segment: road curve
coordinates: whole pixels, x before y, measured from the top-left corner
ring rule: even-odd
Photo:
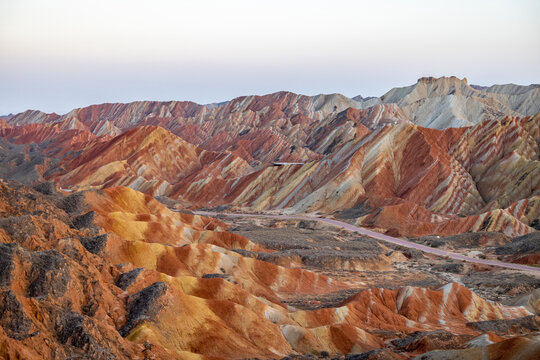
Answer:
[[[478,264],[496,266],[516,270],[530,271],[540,273],[540,268],[531,266],[483,259],[472,258],[456,253],[445,251],[397,238],[375,232],[344,222],[338,220],[316,217],[289,215],[252,214],[224,213],[218,212],[198,211],[192,212],[197,215],[208,216],[217,216],[219,215],[233,217],[257,217],[277,219],[288,220],[300,220],[317,221],[358,233],[387,242],[405,247],[419,250],[428,253],[457,260]]]

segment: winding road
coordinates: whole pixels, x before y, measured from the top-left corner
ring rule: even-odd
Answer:
[[[482,259],[468,257],[461,254],[441,250],[402,239],[389,236],[372,231],[344,222],[338,220],[316,217],[289,215],[257,214],[250,214],[228,213],[201,211],[192,212],[197,215],[208,216],[219,216],[217,215],[232,217],[254,217],[287,220],[298,220],[317,221],[358,233],[390,243],[422,251],[428,253],[457,260],[478,264],[496,266],[516,270],[528,271],[540,273],[540,268],[536,267],[518,264]]]

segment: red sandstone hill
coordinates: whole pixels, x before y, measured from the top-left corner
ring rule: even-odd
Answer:
[[[65,122],[16,126],[6,124],[0,131],[7,144],[23,144],[38,143],[38,150],[27,148],[25,157],[7,162],[8,173],[37,161],[30,155],[41,154],[43,158],[34,171],[42,178],[55,180],[64,187],[85,189],[124,185],[155,195],[164,195],[196,207],[230,205],[260,210],[273,209],[297,212],[341,213],[361,225],[373,227],[408,236],[418,236],[431,234],[450,235],[468,231],[501,231],[511,236],[526,234],[537,228],[540,215],[540,180],[539,168],[540,116],[487,121],[470,128],[438,130],[425,128],[403,122],[372,130],[365,126],[381,119],[381,114],[374,116],[372,111],[348,109],[336,115],[327,123],[321,122],[308,147],[291,145],[295,140],[272,130],[251,130],[234,140],[225,133],[212,147],[216,151],[208,151],[187,142],[161,127],[148,126],[136,127],[115,137],[105,136],[97,137],[86,130],[72,129]],[[303,154],[313,160],[303,165],[263,166],[251,167],[245,159],[270,161],[277,158],[295,162],[303,159],[295,154]],[[227,106],[237,109],[247,105],[242,101]],[[248,102],[255,110],[267,105]],[[221,151],[219,144],[232,151]]]
[[[47,114],[37,111],[28,111],[8,118],[9,124],[21,126],[26,124],[60,122],[67,128],[91,131],[95,135],[117,135],[136,126],[150,125],[161,126],[191,143],[212,151],[234,151],[252,165],[274,161],[306,161],[319,159],[321,154],[327,154],[337,146],[359,135],[356,126],[361,123],[372,130],[391,123],[410,122],[427,127],[441,129],[460,126],[471,126],[487,120],[499,119],[505,116],[532,116],[540,110],[538,98],[540,87],[533,85],[527,87],[513,85],[484,88],[470,86],[465,79],[461,80],[454,77],[422,78],[415,85],[391,90],[380,98],[364,99],[360,97],[351,99],[339,94],[308,96],[282,92],[260,96],[243,96],[218,105],[201,105],[190,102],[137,102],[126,104],[100,104],[74,110],[65,115]],[[336,120],[341,123],[335,130]]]
[[[241,236],[226,232],[226,225],[218,220],[171,211],[152,197],[125,187],[113,187],[100,191],[89,191],[64,197],[55,193],[54,188],[39,186],[34,190],[14,182],[2,183],[0,189],[0,356],[7,359],[31,359],[89,357],[93,359],[153,358],[157,359],[228,358],[248,357],[273,358],[296,354],[333,354],[358,353],[377,349],[392,341],[401,355],[386,350],[397,357],[409,356],[436,349],[473,349],[474,341],[481,341],[480,334],[494,343],[504,341],[503,337],[481,330],[487,322],[498,321],[503,324],[538,321],[523,307],[511,307],[487,301],[460,285],[452,283],[437,289],[406,287],[394,290],[368,289],[359,292],[336,307],[313,310],[298,310],[281,302],[286,295],[324,294],[332,291],[348,289],[351,285],[305,269],[287,268],[244,256],[234,249],[266,251]],[[525,354],[538,340],[510,335],[515,353]]]
[[[183,181],[191,184],[211,178],[217,180],[242,176],[252,171],[251,167],[242,159],[231,153],[206,151],[188,143],[160,127],[146,126],[134,128],[110,140],[88,145],[79,156],[61,166],[70,170],[66,173],[60,175],[57,179],[60,184],[100,187],[104,186],[127,185],[157,195],[169,195],[172,187]]]

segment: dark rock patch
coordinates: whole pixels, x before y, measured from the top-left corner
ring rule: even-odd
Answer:
[[[477,331],[484,332],[490,331],[499,334],[520,333],[524,330],[532,332],[536,332],[540,331],[540,317],[533,315],[522,317],[523,318],[504,320],[494,320],[475,322],[470,322],[465,325]]]
[[[540,253],[540,232],[536,232],[513,238],[510,243],[496,248],[495,253],[499,255],[508,255],[527,254]]]
[[[163,282],[156,282],[129,297],[127,311],[128,309],[126,324],[118,332],[124,337],[128,336],[132,329],[133,329],[142,322],[150,319],[159,311],[160,307],[155,303],[158,298],[165,294],[168,286]]]
[[[399,251],[406,257],[409,259],[414,260],[418,260],[423,258],[424,256],[423,252],[419,250],[396,245],[397,246],[392,246],[393,249]]]
[[[401,359],[402,357],[388,349],[377,349],[373,350],[360,354],[350,354],[345,356],[344,360],[394,360]]]
[[[59,315],[56,320],[55,329],[58,340],[61,344],[75,347],[68,350],[67,354],[69,359],[80,359],[113,360],[116,358],[110,351],[99,344],[99,339],[95,339],[92,335],[93,326],[91,321],[83,316],[73,312],[67,312]],[[80,353],[83,351],[84,355]]]
[[[57,202],[56,206],[65,211],[65,212],[69,214],[74,214],[79,213],[85,209],[84,195],[81,193],[76,193],[63,198]]]
[[[0,286],[10,286],[13,276],[12,272],[14,268],[14,254],[16,250],[16,244],[12,243],[6,244],[0,242]]]
[[[24,215],[20,216],[14,216],[0,219],[0,228],[4,229],[8,235],[17,241],[24,241],[34,235],[38,235],[38,229],[34,224],[32,219],[30,215]]]
[[[18,340],[23,340],[29,337],[35,336],[38,332],[29,333],[32,323],[26,316],[24,313],[22,305],[18,300],[12,290],[8,290],[6,291],[0,290],[0,325],[9,337]]]
[[[427,332],[417,331],[410,334],[403,338],[392,340],[391,342],[395,347],[401,351],[413,352],[416,351],[429,351],[437,349],[454,349],[466,343],[475,337],[472,335],[457,335],[447,331],[441,330],[436,330]]]
[[[223,279],[233,284],[238,284],[236,280],[229,274],[222,274],[216,273],[212,273],[210,274],[205,274],[201,277],[204,279]]]
[[[98,254],[100,252],[105,248],[107,241],[108,236],[107,234],[103,234],[93,237],[84,237],[80,238],[80,241],[83,246],[90,252],[94,254]]]
[[[374,209],[368,204],[366,200],[363,200],[353,207],[348,209],[344,209],[337,217],[339,219],[355,219],[369,214],[376,210],[377,209]]]
[[[529,275],[517,273],[508,273],[503,275],[495,276],[489,272],[476,272],[468,274],[461,279],[464,285],[470,288],[490,287],[494,288],[498,288],[500,292],[507,292],[518,286],[522,286],[530,290],[523,292],[530,292],[537,288],[540,288],[540,279]]]
[[[219,278],[226,279],[230,276],[228,274],[224,274],[213,273],[209,274],[205,274],[201,277],[204,279],[212,279]]]
[[[84,317],[78,313],[69,312],[61,316],[55,328],[59,342],[63,344],[69,343],[71,345],[81,349],[88,348],[92,339],[92,338],[85,329],[84,324]]]
[[[50,294],[54,296],[62,296],[65,292],[70,279],[69,271],[67,262],[59,252],[55,250],[49,250],[47,251],[37,252],[32,255],[32,266],[29,278],[30,280],[30,284],[28,288],[28,297],[39,297],[46,296]]]
[[[536,289],[540,288],[540,278],[520,273],[514,273],[494,274],[491,272],[473,272],[465,275],[461,280],[464,285],[479,295],[487,299],[495,301],[502,301],[509,296],[513,296],[530,293]]]
[[[505,234],[496,232],[470,232],[444,237],[434,236],[429,236],[410,238],[409,240],[417,243],[436,248],[441,247],[447,247],[455,249],[474,248],[490,246],[499,246],[508,243],[510,240]]]
[[[33,201],[36,201],[37,200],[37,196],[36,195],[31,193],[26,193],[28,194],[24,194],[25,197]]]
[[[125,290],[132,284],[143,269],[144,268],[137,268],[132,270],[125,273],[121,274],[115,284],[117,286],[123,290]]]
[[[43,182],[34,186],[33,189],[40,193],[44,194],[45,195],[53,195],[57,194],[56,189],[56,187],[53,182]]]
[[[307,221],[309,220],[302,220],[298,222],[298,228],[303,229],[314,230],[319,229],[321,228],[321,224],[317,221],[313,220]]]
[[[456,274],[460,274],[462,273],[464,269],[464,265],[461,263],[442,263],[444,264],[439,264],[432,267],[432,270],[442,272],[447,272]]]
[[[289,355],[285,357],[281,358],[281,360],[315,360],[320,358],[312,354],[292,354],[294,355]],[[250,360],[260,360],[257,358],[253,358]]]
[[[229,210],[231,207],[231,205],[220,205],[210,208],[201,208],[197,210],[205,211],[218,212],[223,212]],[[217,216],[213,216],[218,218],[220,217],[219,213]]]
[[[94,316],[97,311],[99,308],[99,304],[95,301],[92,299],[90,299],[83,305],[81,309],[83,314],[90,317]]]
[[[331,144],[327,146],[325,150],[323,152],[324,155],[330,154],[339,143],[341,143],[341,139],[337,138],[334,138]]]
[[[90,211],[86,213],[75,217],[74,217],[72,221],[72,227],[79,230],[87,228],[93,225],[93,221],[95,217],[95,213],[94,211]]]

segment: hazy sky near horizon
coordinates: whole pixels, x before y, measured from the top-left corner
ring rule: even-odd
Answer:
[[[349,96],[380,96],[391,88],[413,84],[419,77],[451,75],[468,78],[469,83],[484,85],[507,83],[527,84],[540,82],[540,23],[536,18],[540,12],[540,0],[455,0],[451,1],[421,0],[400,1],[306,0],[220,0],[179,1],[169,0],[96,0],[90,1],[56,0],[0,0],[0,115],[34,109],[63,114],[73,108],[104,102],[128,102],[138,100],[190,100],[200,103],[219,102],[243,95],[268,93],[285,90],[311,95],[337,92]]]

